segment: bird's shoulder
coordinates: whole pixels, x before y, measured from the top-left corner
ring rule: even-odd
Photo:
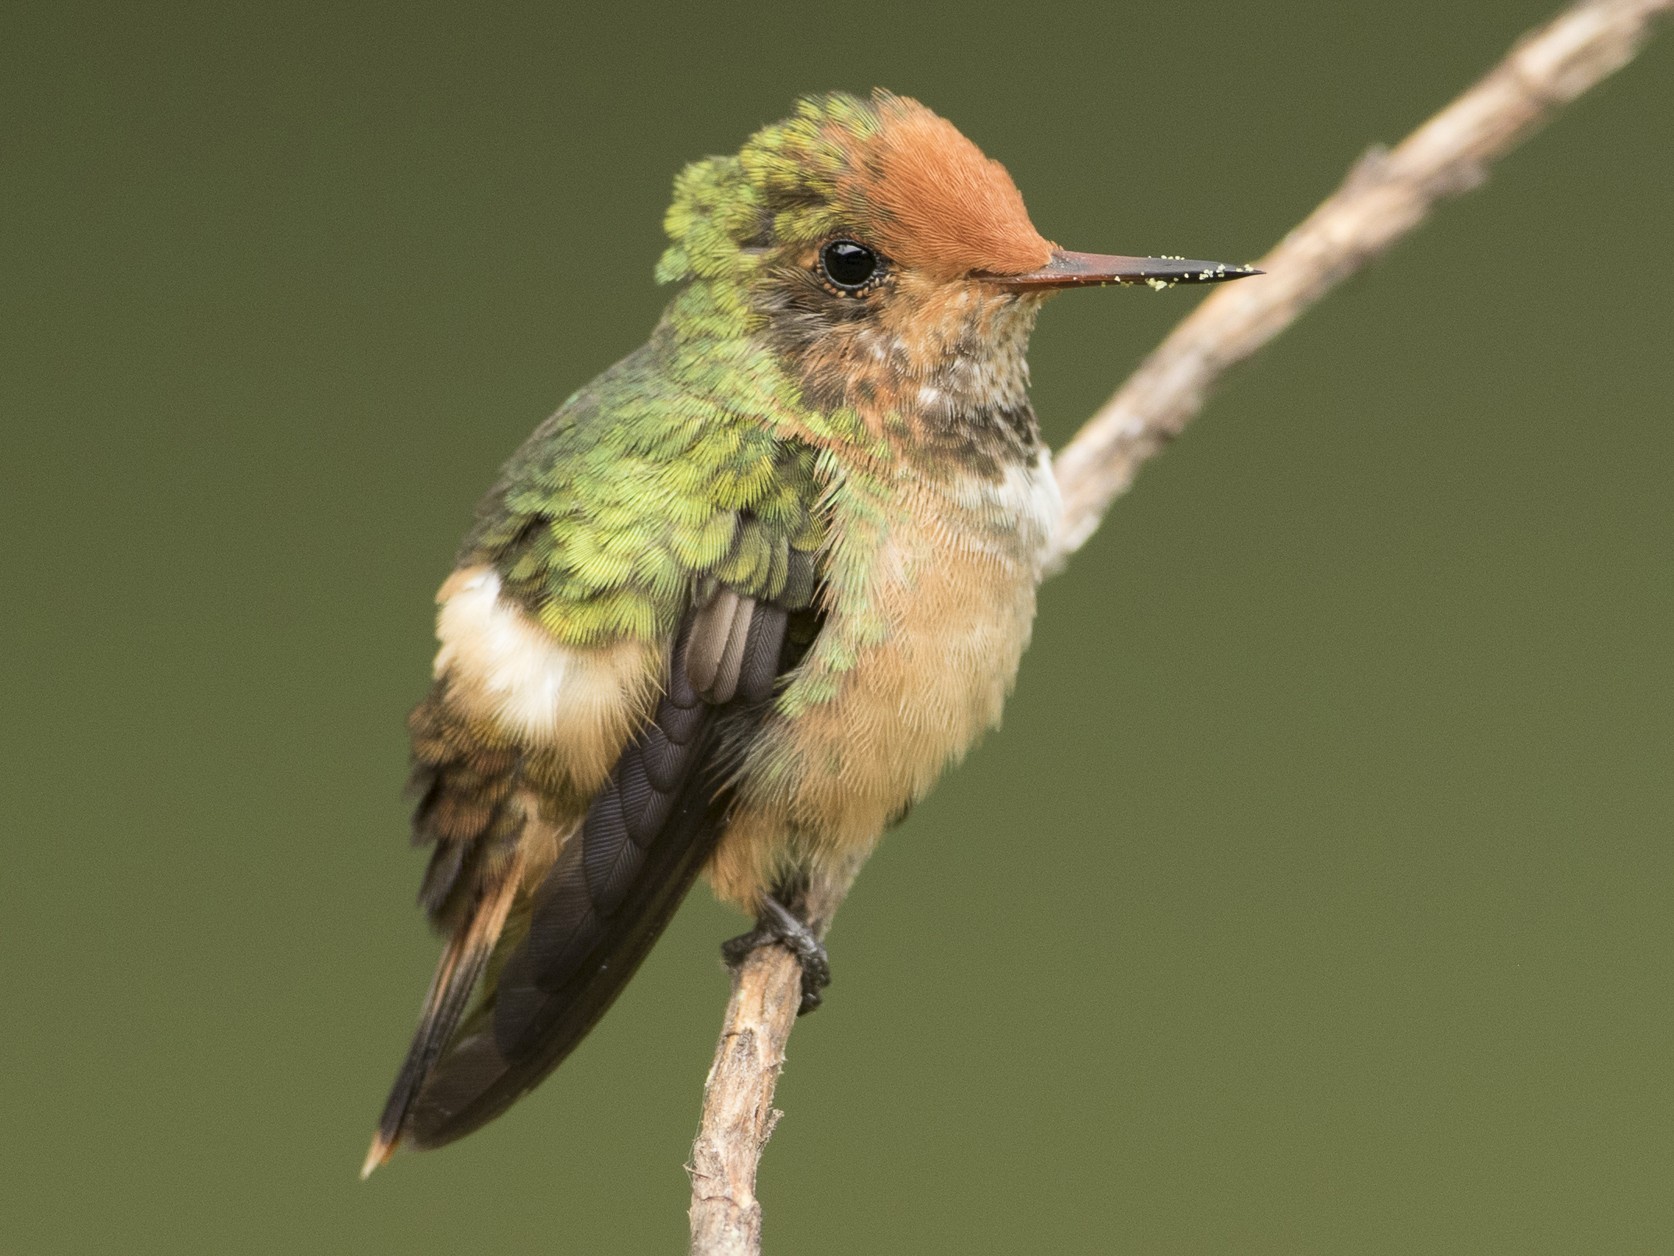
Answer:
[[[666,344],[655,339],[583,388],[537,429],[505,465],[460,553],[462,567],[491,563],[504,590],[558,640],[577,646],[668,637],[693,594],[718,582],[746,595],[803,605],[813,596],[808,574],[823,539],[819,452],[773,422],[770,412],[729,387],[724,373],[683,371]]]

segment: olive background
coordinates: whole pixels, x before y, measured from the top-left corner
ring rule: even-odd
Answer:
[[[699,889],[604,1024],[540,1090],[466,1143],[355,1175],[436,953],[412,900],[423,859],[405,846],[403,714],[426,686],[434,589],[498,464],[565,395],[644,339],[667,295],[650,280],[672,174],[787,112],[799,92],[881,85],[924,99],[1010,167],[1045,235],[1075,249],[1253,259],[1329,192],[1365,146],[1405,135],[1549,12],[1547,0],[1232,3],[712,6],[12,3],[0,37],[0,403],[4,1061],[0,1074],[0,1250],[6,1253],[651,1252],[683,1250],[689,1138],[727,987],[716,945],[746,924]],[[1674,31],[1242,369],[1048,588],[1008,721],[881,848],[836,924],[828,1006],[796,1028],[761,1182],[770,1250],[787,1253],[1653,1253],[1674,1244],[1674,783],[1670,234],[1674,205]],[[1123,290],[1068,294],[1045,311],[1032,357],[1041,420],[1059,445],[1199,295]]]

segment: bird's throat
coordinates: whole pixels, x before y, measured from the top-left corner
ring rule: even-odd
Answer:
[[[1027,348],[1040,300],[999,296],[960,287],[937,294],[939,300],[888,312],[895,315],[843,324],[787,348],[793,354],[786,364],[800,381],[803,399],[827,412],[853,412],[864,430],[885,442],[895,455],[929,470],[975,471],[992,476],[1020,463],[1032,463],[1039,446],[1038,428],[1028,396]]]

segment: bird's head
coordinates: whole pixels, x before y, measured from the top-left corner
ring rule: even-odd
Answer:
[[[876,90],[869,99],[838,93],[803,99],[792,117],[756,132],[736,155],[696,162],[680,174],[665,225],[672,242],[657,268],[659,280],[688,283],[695,299],[676,307],[676,328],[691,335],[745,334],[770,344],[807,403],[824,410],[853,409],[874,432],[902,418],[967,426],[997,412],[1027,412],[1025,349],[1041,300],[1063,288],[1109,284],[1211,282],[1255,273],[1247,268],[1200,261],[1086,254],[1063,251],[1038,233],[1009,174],[948,122],[914,100]]]

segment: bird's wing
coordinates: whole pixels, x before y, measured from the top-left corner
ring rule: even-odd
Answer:
[[[633,707],[636,686],[645,698],[614,740],[536,744],[530,727],[545,729],[540,686],[524,676],[485,713],[461,676],[477,663],[498,683],[527,663],[527,653],[474,661],[466,642],[450,643],[445,605],[436,692],[414,713],[416,836],[436,846],[420,898],[450,936],[367,1162],[368,1172],[401,1145],[429,1148],[456,1139],[491,1119],[537,1083],[575,1046],[619,993],[674,912],[720,835],[734,749],[771,707],[776,678],[805,650],[812,621],[818,547],[812,451],[752,427],[650,425],[619,422],[631,402],[612,401],[607,382],[602,396],[580,395],[511,462],[466,550],[464,572],[487,572],[461,590],[518,606],[517,631],[537,629],[566,670],[556,701],[575,693],[576,669],[593,668],[591,685],[622,700],[602,707],[607,718]],[[505,614],[475,639],[505,646]],[[584,763],[603,743],[613,747],[594,773]]]
[[[650,720],[624,750],[607,783],[529,901],[488,993],[425,1078],[404,1115],[398,1137],[415,1148],[436,1147],[465,1135],[495,1117],[540,1081],[579,1043],[629,980],[680,903],[719,837],[727,809],[727,779],[734,765],[719,748],[737,737],[739,725],[761,717],[770,704],[775,682],[797,647],[786,648],[787,607],[722,588],[688,616],[672,660],[668,687]]]

